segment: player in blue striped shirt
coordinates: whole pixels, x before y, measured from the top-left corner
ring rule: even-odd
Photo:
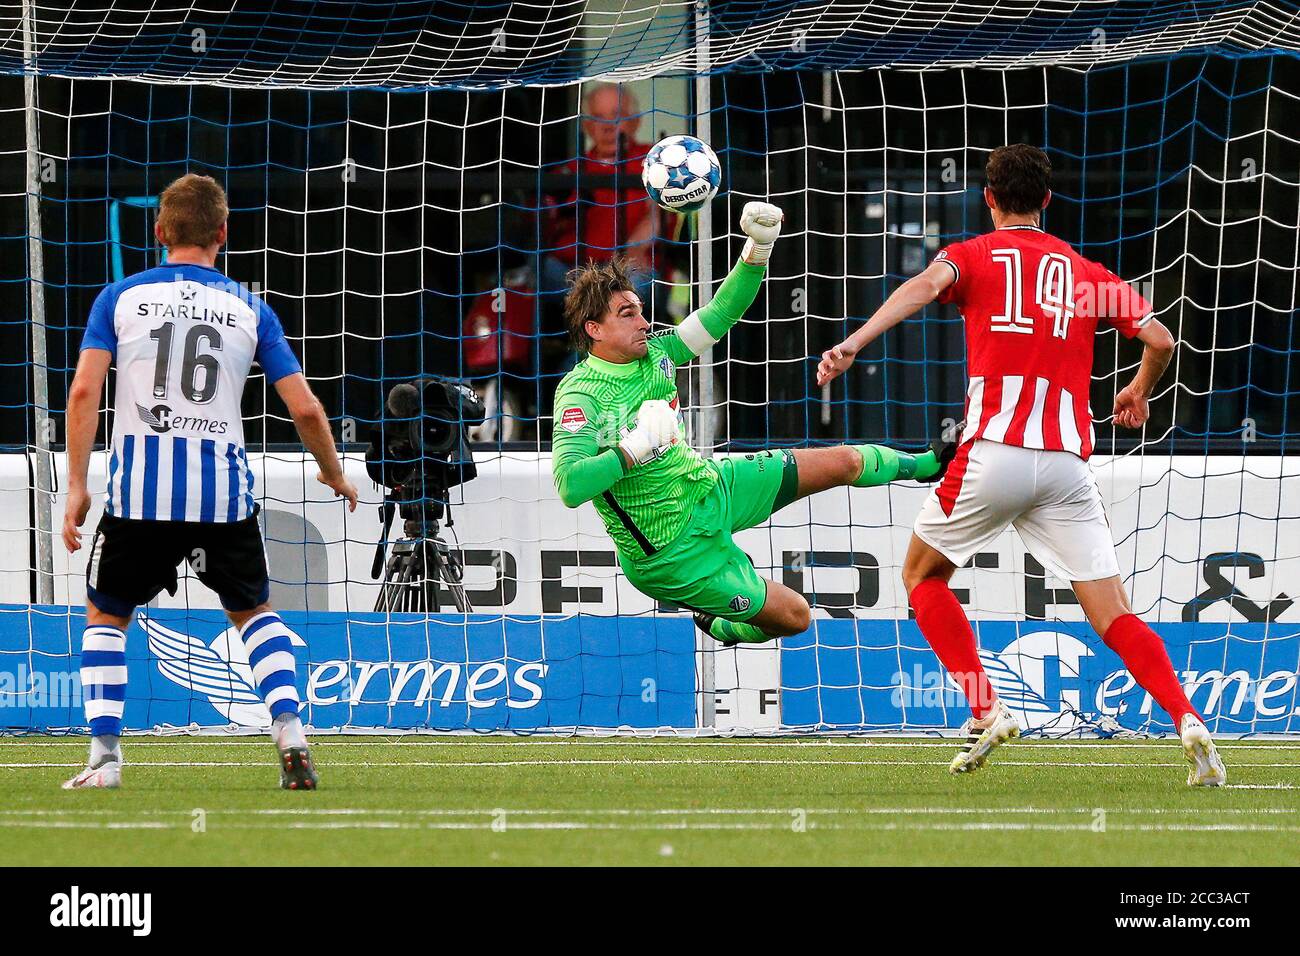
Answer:
[[[81,679],[92,739],[88,767],[63,785],[67,788],[120,786],[122,719],[126,688],[125,633],[135,609],[165,589],[175,595],[179,562],[187,559],[201,582],[215,590],[245,644],[253,674],[272,718],[272,735],[280,754],[282,787],[314,790],[317,781],[300,720],[291,632],[269,604],[269,579],[243,434],[240,400],[254,360],[284,401],[304,444],[319,464],[318,480],[356,507],[357,491],[343,473],[324,408],[313,394],[270,306],[216,269],[216,257],[227,236],[228,205],[223,189],[211,178],[191,174],[174,181],[162,194],[155,235],[167,249],[167,262],[104,288],[92,307],[67,405],[69,488],[62,536],[70,553],[81,549],[81,532],[91,501],[86,485],[89,456],[97,429],[100,398],[110,364],[117,369],[109,470],[103,515],[93,537],[87,571],[87,624],[83,639]]]

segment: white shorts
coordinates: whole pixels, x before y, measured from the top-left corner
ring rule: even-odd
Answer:
[[[1095,478],[1086,462],[1070,452],[1035,450],[980,439],[961,445],[945,476],[924,504],[914,524],[914,533],[959,568],[994,541],[1010,525],[1014,526],[1028,551],[1053,575],[1064,581],[1092,581],[1119,575],[1119,568],[1111,532]]]

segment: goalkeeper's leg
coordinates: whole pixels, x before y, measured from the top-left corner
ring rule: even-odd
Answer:
[[[721,643],[728,646],[743,643],[764,643],[777,638],[796,635],[805,632],[811,625],[811,613],[809,604],[803,596],[789,587],[767,579],[760,579],[767,589],[762,606],[757,614],[744,621],[735,621],[719,615],[697,610],[694,615],[696,625]]]
[[[835,448],[774,451],[728,456],[717,465],[726,491],[719,523],[729,534],[757,525],[798,498],[843,485],[871,486],[899,479],[934,480],[941,476],[952,457],[953,445],[939,443],[922,454],[913,455],[876,445],[846,445]],[[812,625],[809,602],[791,587],[758,577],[745,553],[728,540],[725,546],[733,552],[727,562],[681,595],[664,597],[695,610],[696,625],[723,644],[760,643],[805,632]],[[679,570],[688,562],[678,562]]]
[[[848,445],[822,449],[799,449],[794,451],[799,480],[795,500],[832,488],[848,485],[863,487],[882,485],[897,480],[915,480],[921,482],[934,482],[942,477],[956,447],[951,443],[937,442],[935,446],[919,454],[913,454],[876,444]]]
[[[747,554],[732,540],[729,527],[735,516],[731,514],[721,493],[717,500],[723,507],[707,511],[716,527],[715,533],[685,536],[660,554],[667,560],[660,566],[621,561],[624,572],[636,589],[657,600],[693,611],[697,626],[722,644],[764,643],[780,637],[803,633],[810,625],[811,613],[807,600],[791,588],[759,576]],[[766,466],[772,462],[753,455],[740,466],[756,476],[766,475],[770,483],[780,480],[786,470],[770,471]],[[698,530],[708,527],[703,515],[694,527]],[[727,466],[733,471],[736,463]],[[771,492],[767,496],[770,508]]]

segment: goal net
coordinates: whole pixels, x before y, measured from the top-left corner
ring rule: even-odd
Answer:
[[[315,477],[284,408],[255,368],[242,409],[277,606],[305,644],[296,651],[306,722],[319,729],[644,732],[941,732],[959,726],[967,711],[909,616],[899,573],[914,517],[929,489],[913,484],[825,492],[736,537],[762,574],[806,594],[814,610],[809,632],[768,645],[725,649],[695,632],[689,615],[635,592],[592,508],[565,509],[550,482],[551,396],[574,359],[559,312],[567,267],[623,250],[638,261],[654,326],[668,329],[706,300],[739,252],[738,213],[753,198],[780,204],[786,223],[758,302],[719,345],[675,374],[693,445],[708,456],[866,440],[920,449],[963,412],[965,349],[959,316],[938,306],[894,329],[827,390],[814,385],[815,361],[946,244],[987,230],[981,174],[989,150],[1010,141],[1042,145],[1055,166],[1046,228],[1142,288],[1180,344],[1141,433],[1112,430],[1108,410],[1139,362],[1138,346],[1103,332],[1093,382],[1097,474],[1135,611],[1160,632],[1194,702],[1218,733],[1299,732],[1300,460],[1292,454],[1300,387],[1292,378],[1300,239],[1298,27],[1281,4],[966,2],[924,10],[911,3],[311,3],[311,17],[256,3],[219,14],[192,4],[100,4],[30,3],[0,22],[0,240],[0,364],[0,731],[81,729],[77,660],[84,613],[84,551],[70,559],[59,541],[65,485],[63,410],[90,304],[103,285],[162,261],[152,231],[159,191],[184,171],[214,175],[231,197],[230,240],[217,266],[269,301],[330,416],[363,505],[348,515]],[[1167,732],[1169,722],[1085,622],[1067,582],[1052,579],[1009,531],[954,578],[994,684],[1026,728],[1043,734]],[[239,640],[211,595],[185,568],[178,591],[142,609],[128,636],[128,728],[251,728],[268,721]],[[365,471],[366,450],[393,386],[432,377],[470,384],[486,407],[485,421],[427,406],[439,435],[467,430],[476,476],[417,494],[436,524],[411,527]],[[687,131],[708,140],[723,163],[723,192],[692,218],[650,214],[634,163],[659,137]],[[92,490],[105,482],[107,408],[89,471]],[[426,556],[422,573],[392,559],[404,550]]]

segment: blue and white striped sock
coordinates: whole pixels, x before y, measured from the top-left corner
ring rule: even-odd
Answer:
[[[299,700],[296,684],[295,661],[292,642],[292,632],[274,611],[268,611],[257,615],[246,622],[240,633],[248,654],[249,663],[255,680],[273,720],[281,717],[296,718],[298,714]]]
[[[83,632],[80,674],[85,712],[92,736],[120,736],[121,732],[127,681],[126,638],[123,630],[107,625],[88,625]]]

